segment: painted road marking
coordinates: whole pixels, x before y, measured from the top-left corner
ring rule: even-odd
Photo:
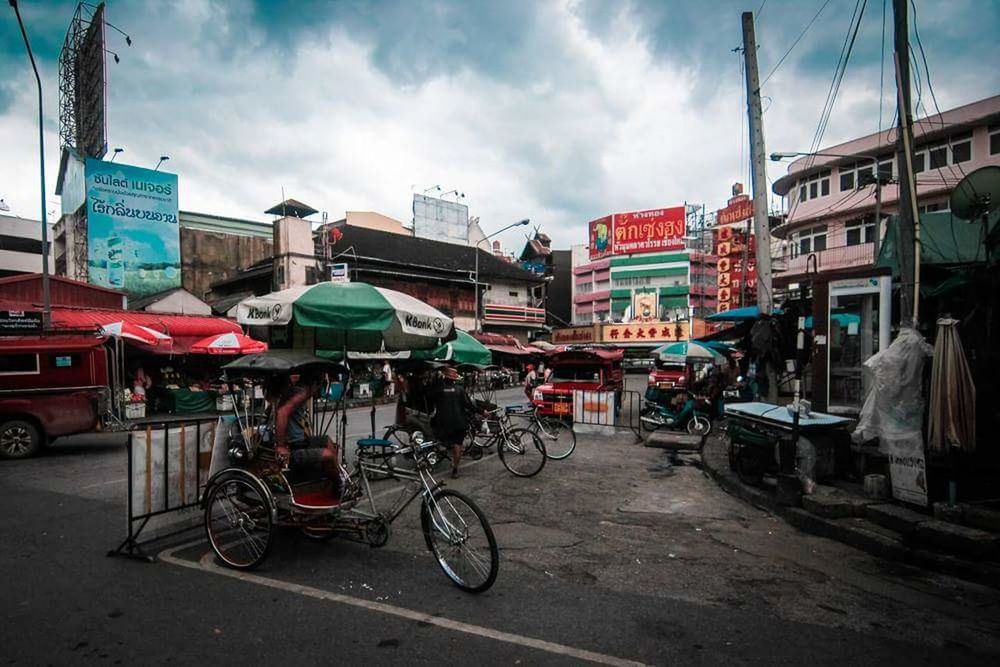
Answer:
[[[128,478],[119,478],[121,479],[116,479],[104,481],[87,485],[79,488],[80,490],[84,490],[107,485],[121,483],[126,482]]]
[[[214,554],[208,551],[198,563],[178,558],[173,554],[203,541],[199,540],[165,550],[158,555],[157,559],[173,565],[223,576],[311,598],[350,606],[435,626],[454,631],[599,664],[621,666],[642,666],[642,663],[544,640],[459,621],[381,602],[373,601],[253,574],[221,567],[213,563]]]

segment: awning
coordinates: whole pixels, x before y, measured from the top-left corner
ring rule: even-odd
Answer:
[[[102,344],[106,339],[100,336],[66,335],[40,336],[8,337],[0,337],[0,351],[9,352],[16,350],[29,352],[34,351],[49,351],[66,352],[89,349]]]
[[[487,345],[485,346],[493,352],[519,356],[527,356],[532,353],[528,351],[511,345]]]
[[[102,326],[118,322],[124,322],[141,326],[170,335],[173,339],[173,345],[155,348],[139,346],[143,349],[160,354],[187,354],[194,343],[208,336],[229,333],[242,333],[241,327],[233,322],[218,317],[177,315],[132,311],[77,309],[56,308],[52,310],[52,326],[62,329],[97,332]]]

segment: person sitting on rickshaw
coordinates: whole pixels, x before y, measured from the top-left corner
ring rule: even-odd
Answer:
[[[297,384],[286,382],[275,392],[274,407],[275,456],[283,466],[295,469],[318,468],[332,482],[332,493],[339,498],[341,481],[337,449],[331,438],[327,434],[315,435],[307,410],[308,401],[319,394],[321,382],[318,376],[303,376]]]

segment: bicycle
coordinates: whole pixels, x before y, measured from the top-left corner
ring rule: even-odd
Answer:
[[[568,458],[574,451],[577,443],[571,420],[561,418],[553,416],[539,416],[537,406],[509,406],[508,413],[512,416],[524,418],[530,420],[527,428],[540,437],[545,442],[546,455],[549,459],[560,460]]]
[[[520,477],[533,477],[541,471],[548,458],[544,441],[535,433],[526,428],[515,428],[511,427],[510,410],[503,408],[486,409],[471,422],[468,439],[465,445],[464,453],[473,459],[480,459],[487,450],[495,444],[497,448],[497,454],[505,468],[514,475]]]

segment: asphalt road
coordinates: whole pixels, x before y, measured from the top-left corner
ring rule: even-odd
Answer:
[[[502,550],[500,576],[491,591],[475,597],[453,588],[424,548],[414,507],[398,519],[387,547],[377,549],[345,540],[315,543],[283,530],[267,562],[250,576],[218,568],[197,531],[161,549],[158,563],[148,564],[103,555],[123,538],[125,454],[113,435],[63,442],[38,459],[0,464],[1,534],[0,659],[7,664],[141,663],[158,664],[368,661],[391,664],[450,664],[687,663],[996,664],[1000,647],[1000,592],[886,562],[836,543],[805,535],[721,492],[694,464],[664,468],[662,452],[637,446],[629,433],[612,436],[581,436],[576,453],[528,480],[512,478],[492,456],[470,464],[453,486],[472,495],[490,518]],[[348,434],[368,435],[364,409],[351,412]],[[390,419],[391,407],[379,408],[379,422]],[[500,398],[518,402],[517,389]]]

